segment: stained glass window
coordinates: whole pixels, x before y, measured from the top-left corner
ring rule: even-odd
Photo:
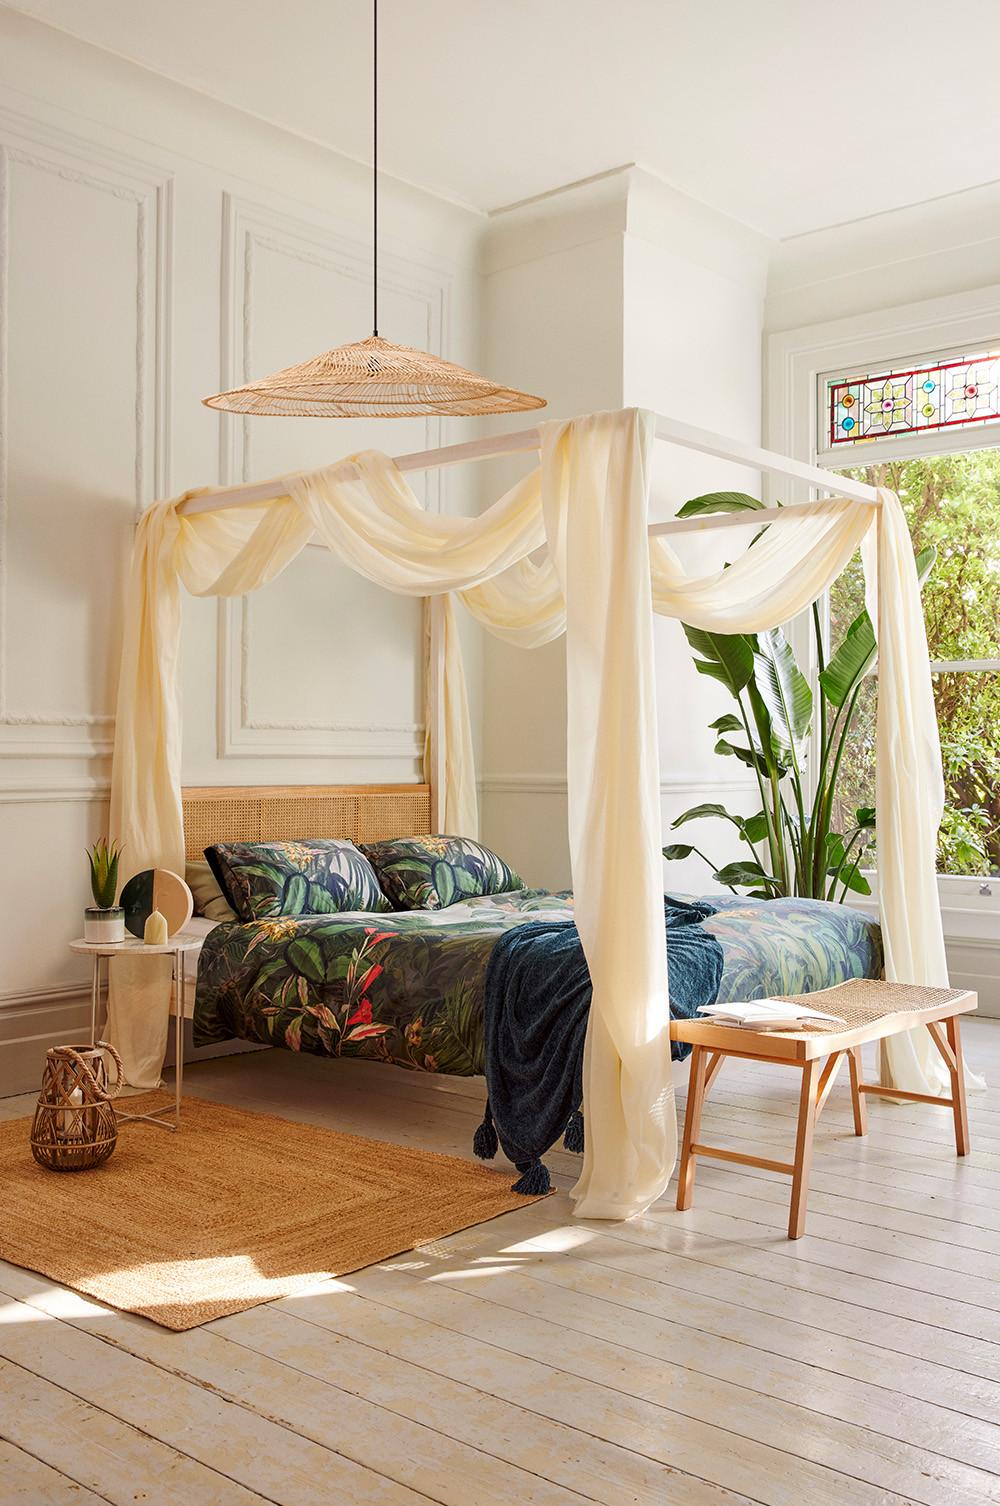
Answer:
[[[831,448],[894,436],[1000,422],[1000,350],[972,355],[946,358],[904,370],[885,370],[866,375],[837,378],[828,382],[828,435]]]

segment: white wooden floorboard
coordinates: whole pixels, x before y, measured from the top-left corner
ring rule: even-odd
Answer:
[[[657,1456],[678,1460],[678,1447],[719,1458],[734,1451],[733,1435],[745,1442],[737,1446],[745,1467],[754,1462],[755,1490],[776,1501],[791,1500],[805,1490],[812,1501],[836,1500],[842,1471],[854,1475],[857,1500],[878,1499],[863,1487],[876,1484],[921,1501],[927,1488],[971,1501],[1000,1498],[1000,1481],[977,1465],[955,1461],[976,1446],[958,1442],[959,1424],[969,1429],[969,1419],[950,1418],[952,1427],[939,1423],[939,1435],[947,1431],[948,1454],[933,1452],[915,1426],[909,1446],[884,1432],[876,1435],[863,1420],[852,1424],[807,1407],[764,1396],[745,1374],[743,1382],[721,1381],[689,1367],[659,1361],[655,1401],[639,1394],[639,1368],[623,1346],[595,1367],[592,1379],[583,1379],[566,1352],[572,1347],[560,1334],[550,1345],[545,1361],[497,1354],[495,1345],[454,1335],[423,1319],[407,1321],[399,1312],[339,1290],[283,1304],[286,1311],[335,1333],[434,1374],[444,1374],[472,1382],[477,1375],[491,1374],[493,1388],[550,1417],[573,1418],[590,1433]],[[786,1460],[790,1452],[797,1461],[795,1486],[788,1490]],[[607,1407],[608,1392],[619,1392],[616,1408]],[[993,1430],[973,1424],[970,1429],[984,1436]],[[986,1439],[979,1436],[980,1452],[986,1458]],[[571,1381],[564,1372],[572,1367],[576,1378]]]
[[[354,1300],[363,1313],[358,1327],[323,1321],[332,1294],[327,1290],[286,1310],[263,1308],[218,1321],[213,1327],[236,1343],[283,1359],[288,1365],[374,1400],[378,1398],[398,1416],[448,1418],[448,1432],[482,1450],[528,1466],[606,1506],[629,1502],[709,1503],[721,1499],[718,1489],[688,1475],[676,1466],[669,1442],[669,1418],[662,1419],[661,1444],[643,1426],[602,1427],[582,1384],[550,1366],[536,1366],[537,1374],[512,1374],[517,1364],[508,1353],[482,1345],[478,1365],[455,1371],[403,1346],[392,1350],[369,1340],[370,1329],[378,1330],[385,1312],[337,1286],[332,1303],[339,1313],[341,1302]]]
[[[921,1233],[888,1229],[844,1216],[843,1212],[827,1213],[818,1208],[816,1199],[810,1198],[809,1217],[810,1238],[851,1246],[853,1250],[901,1258],[930,1268],[986,1281],[997,1287],[1000,1274],[1000,1236],[994,1236],[995,1249],[970,1248]],[[787,1187],[783,1203],[762,1197],[755,1184],[749,1192],[728,1184],[723,1176],[703,1176],[699,1167],[698,1186],[698,1204],[702,1209],[756,1226],[766,1235],[784,1231],[787,1224]]]
[[[442,1502],[446,1506],[630,1506],[971,1506],[1000,1500],[1000,1087],[970,1098],[973,1156],[955,1159],[949,1115],[931,1106],[869,1103],[870,1136],[854,1138],[845,1082],[836,1085],[817,1133],[808,1234],[792,1246],[784,1237],[788,1183],[770,1172],[700,1164],[693,1209],[677,1215],[670,1194],[644,1218],[620,1226],[576,1221],[563,1193],[369,1270],[181,1335],[106,1309],[31,1273],[0,1265],[0,1501],[43,1503],[149,1500],[211,1506]],[[190,1093],[399,1143],[466,1156],[484,1103],[482,1083],[267,1052],[197,1064],[186,1075]],[[795,1073],[728,1063],[706,1106],[704,1139],[788,1148],[795,1124]],[[1000,1084],[1000,1024],[970,1020],[964,1035],[973,1064]],[[559,1150],[548,1158],[558,1188],[571,1186],[580,1160]],[[0,1117],[30,1113],[32,1099],[0,1101]],[[683,1109],[685,1071],[674,1073]]]
[[[428,1424],[412,1422],[393,1408],[391,1392],[375,1404],[339,1386],[315,1380],[298,1367],[228,1341],[208,1325],[176,1335],[146,1320],[110,1311],[78,1297],[67,1303],[62,1294],[40,1279],[0,1263],[0,1293],[25,1295],[27,1310],[40,1320],[51,1309],[63,1314],[60,1331],[71,1333],[73,1351],[94,1356],[94,1348],[102,1346],[125,1375],[149,1373],[161,1387],[183,1387],[188,1405],[196,1407],[199,1393],[225,1408],[237,1434],[244,1427],[250,1436],[262,1426],[276,1432],[272,1444],[285,1459],[295,1450],[327,1484],[314,1486],[314,1499],[326,1501],[336,1487],[339,1499],[394,1503],[429,1498],[451,1506],[506,1506],[512,1493],[527,1506],[574,1506],[591,1497],[555,1485],[533,1471],[469,1446],[439,1428],[436,1414]],[[0,1353],[12,1341],[0,1327]]]
[[[633,1333],[632,1344],[642,1350],[660,1322],[698,1331],[678,1339],[690,1355],[701,1355],[704,1341],[696,1335],[730,1336],[752,1349],[778,1353],[881,1383],[890,1375],[892,1393],[919,1396],[977,1416],[1000,1417],[998,1380],[977,1374],[974,1367],[989,1372],[998,1369],[1000,1350],[994,1345],[950,1337],[924,1324],[889,1318],[876,1322],[862,1309],[818,1299],[794,1305],[792,1290],[730,1274],[721,1283],[717,1272],[699,1262],[665,1257],[656,1276],[636,1276],[616,1270],[611,1275],[601,1266],[572,1249],[557,1263],[530,1262],[533,1230],[522,1230],[522,1238],[507,1245],[503,1260],[511,1277],[491,1284],[489,1300],[524,1314],[549,1313],[568,1331],[606,1335],[619,1336],[626,1318],[594,1303],[630,1308],[644,1317]],[[439,1265],[423,1278],[460,1290],[481,1292],[481,1285],[453,1275]],[[766,1369],[759,1356],[747,1355],[747,1364]],[[552,1227],[537,1226],[541,1239],[551,1239]],[[467,1246],[462,1255],[473,1264],[477,1251]],[[950,1374],[962,1379],[948,1386]]]
[[[957,1196],[927,1198],[927,1194],[894,1184],[874,1185],[860,1180],[848,1171],[841,1173],[831,1172],[823,1162],[814,1165],[810,1183],[810,1211],[813,1206],[812,1193],[827,1194],[836,1198],[848,1198],[856,1205],[860,1205],[858,1215],[862,1222],[877,1222],[879,1209],[913,1214],[929,1230],[940,1219],[952,1227],[948,1237],[956,1236],[957,1242],[972,1241],[980,1230],[1000,1232],[1000,1199],[991,1204],[973,1204],[962,1199],[960,1188]],[[788,1180],[761,1168],[742,1167],[724,1170],[707,1164],[698,1170],[699,1181],[704,1171],[710,1177],[717,1174],[752,1178],[755,1184],[767,1181],[787,1200]]]
[[[223,1476],[56,1385],[5,1360],[0,1360],[0,1390],[3,1431],[13,1444],[38,1451],[70,1481],[94,1491],[116,1506],[133,1506],[136,1501],[158,1502],[165,1506],[259,1506],[267,1499]],[[0,1500],[6,1502],[5,1483],[0,1476]]]
[[[574,1290],[608,1291],[612,1281],[606,1270],[613,1270],[616,1302],[670,1318],[695,1294],[847,1337],[862,1336],[887,1351],[887,1364],[899,1365],[890,1358],[893,1354],[936,1361],[995,1381],[1000,1380],[1000,1349],[994,1342],[936,1327],[930,1305],[923,1316],[904,1317],[852,1299],[850,1282],[830,1294],[823,1270],[804,1266],[779,1282],[766,1260],[755,1266],[753,1252],[719,1240],[699,1240],[687,1233],[670,1252],[657,1242],[645,1249],[623,1251],[623,1242],[607,1235],[607,1243],[588,1246],[588,1259],[539,1270],[537,1279]],[[905,1372],[895,1383],[903,1390],[907,1382]],[[651,1261],[648,1257],[654,1248],[661,1258]],[[862,1300],[870,1295],[865,1289],[857,1294]]]
[[[353,1291],[366,1300],[519,1354],[550,1362],[558,1354],[559,1369],[617,1390],[627,1381],[629,1393],[685,1413],[705,1376],[720,1382],[711,1416],[717,1422],[739,1427],[751,1419],[755,1437],[762,1437],[753,1396],[766,1396],[924,1447],[981,1468],[992,1469],[999,1441],[994,1426],[957,1408],[965,1399],[965,1375],[927,1366],[920,1383],[935,1400],[907,1395],[886,1386],[885,1353],[869,1345],[835,1346],[817,1329],[795,1334],[803,1360],[775,1352],[767,1337],[773,1323],[744,1321],[737,1337],[719,1336],[703,1328],[696,1335],[680,1323],[644,1317],[630,1320],[611,1299],[542,1290],[531,1276],[516,1270],[483,1287],[448,1280],[442,1268],[434,1284],[400,1267],[370,1270],[349,1279]],[[281,1306],[326,1318],[316,1294]],[[1000,1388],[984,1383],[983,1410],[995,1418]],[[351,1312],[342,1292],[327,1310],[341,1323]],[[777,1425],[801,1420],[790,1412],[777,1415]]]
[[[48,1286],[54,1310],[67,1314],[61,1321],[51,1321],[43,1308],[16,1301],[7,1290],[0,1327],[0,1355],[117,1418],[282,1506],[327,1506],[334,1491],[339,1499],[364,1501],[383,1506],[413,1506],[423,1498],[378,1474],[367,1471],[331,1448],[300,1437],[291,1442],[283,1427],[262,1413],[236,1406],[204,1386],[184,1380],[171,1366],[148,1364],[101,1338],[82,1330],[70,1317],[80,1299],[14,1268],[0,1265],[0,1290],[35,1283]],[[97,1324],[110,1333],[130,1321],[152,1330],[157,1329],[145,1320],[131,1320],[93,1304]]]
[[[896,1103],[868,1096],[869,1115],[878,1115],[880,1139],[887,1133],[918,1142],[918,1146],[954,1147],[953,1122],[950,1109],[943,1106],[928,1113],[928,1106],[922,1104]],[[787,1096],[776,1102],[772,1093],[745,1080],[727,1081],[724,1068],[713,1084],[710,1097],[713,1107],[759,1115],[763,1125],[789,1117]],[[853,1120],[845,1077],[842,1071],[820,1122],[834,1126],[846,1137],[853,1136]],[[972,1095],[977,1117],[977,1150],[1000,1151],[1000,1114],[984,1107],[981,1094]]]
[[[4,1506],[100,1506],[110,1498],[82,1487],[43,1461],[9,1443],[0,1435],[0,1485]]]
[[[809,1228],[836,1238],[854,1237],[863,1245],[871,1230],[903,1235],[912,1235],[944,1247],[944,1264],[950,1261],[952,1252],[982,1252],[991,1259],[994,1271],[1000,1262],[1000,1231],[952,1219],[912,1206],[920,1200],[904,1198],[905,1206],[900,1206],[898,1197],[894,1202],[866,1202],[853,1195],[853,1191],[829,1192],[813,1186],[809,1198]],[[771,1223],[771,1215],[765,1212],[765,1205],[774,1207],[782,1219],[787,1219],[788,1180],[753,1175],[751,1169],[719,1169],[706,1162],[697,1172],[700,1197],[708,1190],[724,1191],[753,1205],[760,1220]]]

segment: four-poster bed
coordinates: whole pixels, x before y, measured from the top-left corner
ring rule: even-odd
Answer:
[[[658,440],[767,473],[773,473],[820,490],[835,491],[837,498],[846,498],[876,506],[880,505],[876,488],[852,478],[838,477],[820,467],[657,414],[655,433]],[[438,794],[444,788],[443,733],[445,655],[442,597],[430,596],[426,603],[428,647],[427,679],[428,776],[431,782],[432,824],[441,827]],[[408,473],[537,452],[542,440],[538,427],[395,456],[392,461],[398,471]],[[178,505],[178,515],[189,517],[271,502],[286,494],[289,476],[217,489],[187,498]],[[699,533],[722,528],[759,528],[776,520],[780,509],[768,508],[753,512],[675,519],[647,525],[650,537]],[[823,512],[824,502],[793,505]]]
[[[881,656],[878,781],[881,902],[888,976],[929,985],[948,983],[934,875],[934,843],[943,794],[922,614],[909,539],[897,498],[792,460],[634,409],[542,425],[538,430],[390,460],[372,451],[317,472],[155,504],[142,519],[131,581],[116,734],[112,819],[136,863],[175,861],[183,851],[176,674],[180,581],[195,594],[240,595],[273,579],[315,534],[358,572],[393,590],[432,598],[429,769],[439,829],[471,834],[475,826],[471,743],[451,597],[456,593],[479,621],[509,642],[531,647],[567,633],[570,842],[578,929],[593,983],[583,1073],[590,1134],[575,1198],[580,1216],[626,1217],[649,1205],[665,1187],[677,1149],[669,1058],[651,609],[716,632],[757,631],[787,620],[822,594],[861,544]],[[839,493],[829,500],[755,512],[753,523],[776,523],[726,570],[688,577],[665,537],[695,527],[742,527],[742,515],[648,524],[649,453],[655,437]],[[540,466],[477,519],[425,514],[404,480],[404,471],[539,448]],[[939,1075],[922,1042],[902,1036],[887,1055],[888,1082],[940,1092]]]

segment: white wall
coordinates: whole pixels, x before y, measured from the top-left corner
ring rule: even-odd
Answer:
[[[318,423],[221,417],[200,406],[199,397],[370,331],[369,176],[363,168],[9,12],[0,9],[0,331],[0,457],[5,505],[0,517],[0,915],[0,1093],[37,1082],[44,1046],[80,1030],[85,969],[65,951],[89,895],[83,846],[104,830],[123,576],[136,516],[154,497],[197,486],[309,467],[365,446],[411,449],[460,437],[461,425],[421,420]],[[380,593],[312,547],[249,604],[185,601],[183,676],[185,782],[238,784],[417,780],[422,733],[419,604]],[[478,217],[398,183],[383,183],[381,328],[386,335],[477,365]],[[461,509],[473,499],[469,480],[442,471],[429,484],[429,504]],[[469,633],[469,680],[478,692],[478,634]]]
[[[1000,183],[994,183],[917,205],[792,238],[774,247],[768,282],[766,326],[769,333],[791,330],[822,321],[881,311],[928,299],[970,292],[997,282],[1000,265]]]
[[[607,175],[493,216],[487,233],[483,319],[485,359],[510,380],[547,395],[553,418],[600,407],[645,406],[749,439],[759,439],[761,330],[766,244],[758,237],[633,168]],[[484,649],[483,827],[486,840],[510,857],[530,882],[562,887],[570,882],[566,832],[564,649],[560,642],[531,655],[488,639]],[[690,805],[713,798],[746,809],[749,781],[714,755],[707,722],[727,707],[723,691],[695,673],[679,625],[657,624],[664,824]],[[753,490],[759,479],[686,453],[657,446],[653,515],[665,515],[691,495],[733,484]],[[699,858],[666,870],[672,887],[716,888]],[[690,827],[722,862],[734,855],[725,825]]]
[[[761,330],[769,243],[754,233],[674,191],[646,173],[631,172],[625,254],[626,315],[623,400],[747,441],[761,441]],[[741,764],[713,753],[716,736],[707,723],[733,708],[732,698],[714,681],[696,673],[680,623],[657,618],[656,631],[664,840],[692,842],[720,863],[749,853],[734,840],[733,828],[717,819],[690,823],[668,836],[669,822],[689,807],[709,800],[749,815],[760,803],[753,777]],[[733,489],[760,496],[760,474],[662,443],[655,447],[650,517],[658,520],[672,516],[683,501],[706,492]],[[698,856],[665,865],[666,882],[672,887],[706,893],[719,888]],[[678,539],[673,545],[689,564],[720,569],[725,560],[724,544]]]
[[[621,405],[623,324],[621,211],[600,184],[569,191],[494,217],[485,240],[482,321],[485,368],[502,373],[505,380],[548,398],[545,419]],[[483,646],[483,748],[481,774],[483,838],[512,862],[529,883],[558,888],[570,885],[566,823],[566,708],[564,639],[534,651],[510,647],[486,633]],[[533,461],[481,468],[484,497],[495,496]],[[523,417],[503,426],[523,426]]]

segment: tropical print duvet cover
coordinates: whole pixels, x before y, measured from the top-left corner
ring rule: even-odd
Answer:
[[[195,1046],[236,1038],[329,1056],[361,1056],[427,1072],[477,1076],[483,1072],[482,1002],[486,967],[497,939],[508,927],[543,917],[573,919],[572,896],[528,889],[470,899],[441,910],[283,917],[246,923],[224,922],[208,933],[199,964],[194,1025]],[[702,923],[718,937],[725,955],[719,1002],[733,1002],[766,995],[815,991],[855,977],[879,977],[883,960],[878,924],[846,906],[801,899],[765,901],[709,895],[718,911]]]

